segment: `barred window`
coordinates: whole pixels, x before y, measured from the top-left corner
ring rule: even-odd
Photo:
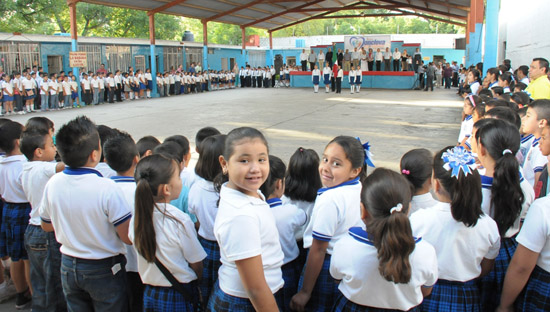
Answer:
[[[87,53],[87,66],[86,71],[92,71],[95,73],[100,67],[101,62],[102,64],[101,57],[101,45],[97,44],[79,44],[78,47],[78,51],[85,52]]]
[[[182,47],[165,47],[163,48],[164,60],[163,69],[162,69],[164,72],[169,71],[172,66],[176,69],[177,69],[179,65],[183,65],[183,60]]]
[[[198,63],[202,63],[203,48],[186,48],[186,63],[185,70],[189,69],[191,64],[194,63],[196,66]]]
[[[249,65],[252,67],[265,67],[266,65],[266,58],[265,51],[255,51],[251,50],[253,51],[249,51]]]
[[[117,70],[124,72],[128,70],[128,68],[132,66],[131,57],[131,50],[130,46],[105,46],[106,50],[105,54],[107,61],[106,68],[109,72],[113,72],[113,73]]]
[[[5,73],[11,74],[14,72],[20,72],[26,68],[32,68],[33,65],[40,66],[40,45],[37,43],[28,43],[8,42],[0,42],[0,63]]]

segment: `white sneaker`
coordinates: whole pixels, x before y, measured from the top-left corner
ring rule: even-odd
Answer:
[[[12,299],[13,298],[17,295],[17,292],[13,283],[10,278],[9,280],[7,277],[3,285],[4,286],[0,286],[0,303],[2,303]]]

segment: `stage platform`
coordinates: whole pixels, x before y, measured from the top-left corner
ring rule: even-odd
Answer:
[[[413,71],[398,72],[378,71],[362,71],[362,82],[361,87],[364,88],[391,89],[413,89],[417,78]],[[313,87],[311,71],[292,71],[290,74],[290,87]],[[348,71],[344,72],[344,77],[342,81],[342,90],[350,87],[349,82]],[[324,85],[323,77],[321,75],[320,88],[322,89]]]

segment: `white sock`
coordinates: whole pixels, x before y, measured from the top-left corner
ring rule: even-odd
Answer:
[[[360,85],[358,85],[356,86],[357,90],[357,93],[359,93],[360,89]]]
[[[147,97],[151,97],[151,95],[150,91],[147,91]]]

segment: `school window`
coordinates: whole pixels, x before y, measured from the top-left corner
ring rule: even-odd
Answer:
[[[40,59],[40,47],[38,43],[28,43],[6,42],[0,42],[0,63],[5,73],[11,74],[14,72],[20,72],[26,68],[32,68],[33,65],[41,66]]]
[[[86,52],[87,56],[87,66],[86,71],[91,71],[96,72],[100,67],[101,62],[102,64],[101,57],[101,45],[97,44],[81,44],[78,46],[78,50],[82,52]]]
[[[196,65],[201,62],[202,58],[203,50],[202,48],[186,48],[186,64],[185,69],[187,70],[189,69],[191,64],[193,63]]]
[[[164,66],[163,71],[168,71],[172,67],[175,69],[177,69],[179,65],[183,65],[183,60],[182,47],[165,47],[163,48],[164,60]]]
[[[132,66],[131,57],[131,51],[130,46],[106,46],[106,51],[105,55],[107,60],[106,69],[109,71],[114,73],[117,70],[124,72],[128,70],[128,68]]]
[[[265,51],[250,51],[249,54],[249,65],[252,67],[265,67],[266,65],[266,58]]]

